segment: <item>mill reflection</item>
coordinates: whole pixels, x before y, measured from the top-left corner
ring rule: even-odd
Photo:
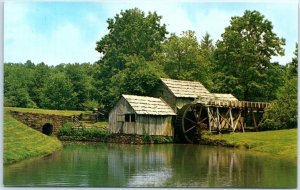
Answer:
[[[197,145],[170,144],[160,145],[131,145],[109,144],[71,144],[65,146],[63,150],[47,157],[21,162],[17,164],[4,167],[4,184],[10,186],[64,186],[107,187],[232,187],[255,188],[289,188],[296,187],[297,183],[297,163],[258,154],[251,152],[234,149]]]

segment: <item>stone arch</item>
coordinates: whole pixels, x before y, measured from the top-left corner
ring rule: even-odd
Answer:
[[[53,125],[49,123],[47,123],[43,125],[42,129],[42,133],[49,136],[53,133]]]

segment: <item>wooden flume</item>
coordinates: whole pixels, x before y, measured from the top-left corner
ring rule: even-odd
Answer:
[[[178,133],[183,136],[188,143],[194,143],[200,140],[201,131],[207,131],[215,133],[222,133],[233,132],[238,131],[243,132],[246,130],[258,130],[258,126],[262,116],[264,110],[268,105],[268,103],[264,102],[237,101],[215,100],[210,100],[197,98],[190,104],[184,105],[178,112],[175,123],[175,126]]]

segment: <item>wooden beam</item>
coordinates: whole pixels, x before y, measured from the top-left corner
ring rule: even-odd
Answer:
[[[230,107],[229,112],[231,124],[231,129],[232,127],[234,133],[235,129],[233,128],[234,126],[232,114],[232,110]]]
[[[209,126],[209,132],[211,132],[211,118],[210,111],[209,107],[207,107],[207,111],[209,120],[208,124]]]

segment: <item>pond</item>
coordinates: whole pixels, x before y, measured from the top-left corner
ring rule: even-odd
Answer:
[[[4,167],[4,182],[5,186],[42,186],[61,187],[65,186],[92,187],[231,187],[254,188],[296,188],[297,182],[297,162],[274,158],[268,155],[260,154],[249,151],[229,148],[198,145],[169,144],[155,145],[135,145],[92,143],[67,143],[63,149],[53,154],[46,157],[28,160]]]

